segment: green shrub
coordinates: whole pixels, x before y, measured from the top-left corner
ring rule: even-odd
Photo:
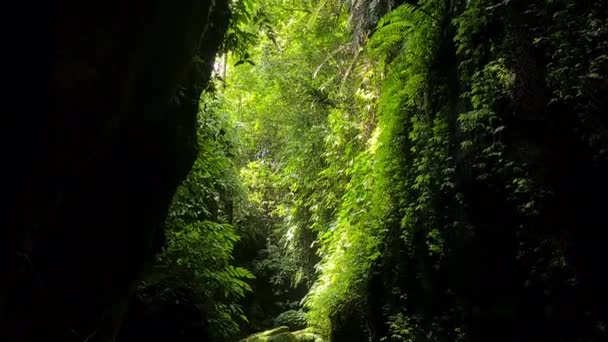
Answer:
[[[296,330],[303,329],[307,326],[305,314],[302,310],[289,310],[280,314],[276,317],[274,321],[275,325],[280,326],[288,326],[292,331]]]

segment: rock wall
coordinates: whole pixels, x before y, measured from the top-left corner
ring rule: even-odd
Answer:
[[[36,341],[52,337],[64,341],[112,341],[120,325],[136,280],[146,260],[162,242],[162,224],[174,190],[189,170],[195,155],[195,133],[199,94],[209,79],[216,53],[225,33],[229,17],[227,0],[159,1],[109,1],[97,3],[61,1],[8,11],[29,24],[33,34],[17,25],[11,43],[17,68],[8,77],[17,80],[13,88],[20,116],[11,128],[20,135],[12,140],[7,167],[10,171],[8,223],[1,233],[1,258],[0,317],[2,341]]]

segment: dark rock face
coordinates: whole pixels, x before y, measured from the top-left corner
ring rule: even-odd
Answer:
[[[20,63],[35,65],[38,80],[29,105],[22,108],[23,118],[19,118],[15,130],[24,134],[13,146],[14,160],[10,161],[15,189],[7,225],[0,235],[2,284],[0,288],[0,320],[5,341],[30,341],[55,338],[65,341],[113,341],[142,266],[162,239],[162,224],[174,190],[189,170],[195,155],[195,119],[200,91],[209,79],[215,55],[226,31],[228,16],[227,0],[192,0],[188,1],[110,1],[96,4],[61,2],[36,8],[30,18],[38,34],[29,44],[19,41],[25,59]],[[26,56],[35,51],[36,64]]]
[[[211,340],[207,323],[207,317],[196,302],[189,299],[196,298],[192,290],[187,288],[174,289],[161,297],[155,295],[149,296],[145,293],[138,292],[134,297],[129,307],[129,311],[124,320],[123,325],[116,339],[117,342],[130,342],[135,341],[158,342],[205,342]]]

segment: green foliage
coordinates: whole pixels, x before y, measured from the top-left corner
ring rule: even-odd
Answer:
[[[601,119],[604,114],[599,105],[599,94],[605,90],[605,76],[608,71],[608,24],[605,13],[606,9],[605,4],[594,3],[588,10],[584,4],[571,1],[553,3],[549,6],[532,5],[530,10],[538,20],[551,18],[547,27],[538,27],[535,31],[536,36],[533,43],[536,47],[544,48],[549,62],[547,66],[547,84],[552,90],[550,103],[554,105],[563,104],[573,109],[579,117],[582,137],[593,150],[597,160],[608,160],[608,137],[605,126]]]
[[[288,326],[290,330],[294,331],[306,328],[307,325],[305,313],[301,310],[288,310],[278,315],[274,320],[275,326]]]
[[[398,313],[393,315],[389,316],[387,321],[389,328],[389,335],[382,338],[381,341],[415,342],[415,327],[413,327],[412,320],[409,316],[401,313]]]
[[[240,298],[246,293],[246,271],[231,267],[230,252],[240,235],[242,250],[253,250],[248,260],[254,273],[265,281],[258,286],[273,286],[273,301],[288,302],[299,287],[309,291],[302,301],[308,323],[327,337],[341,339],[345,332],[361,332],[361,339],[392,341],[467,341],[481,331],[479,317],[500,317],[501,323],[522,313],[507,299],[529,291],[574,291],[578,282],[564,242],[552,229],[547,212],[562,202],[553,202],[556,172],[545,165],[560,166],[549,152],[556,132],[569,131],[571,122],[596,164],[605,160],[607,138],[599,96],[606,92],[606,22],[601,16],[604,5],[581,5],[572,1],[524,2],[491,0],[402,2],[396,7],[389,1],[321,1],[269,0],[234,2],[245,26],[233,28],[235,46],[247,46],[247,54],[229,56],[226,83],[220,98],[206,102],[214,115],[201,118],[204,157],[197,161],[190,188],[180,189],[170,220],[182,235],[170,235],[177,252],[171,257],[186,266],[203,262],[191,244],[214,244],[225,253],[216,268],[205,270],[211,298],[222,288],[225,297]],[[251,32],[260,21],[273,27],[272,34],[265,37]],[[285,323],[303,311],[288,311],[280,316]],[[198,236],[203,228],[213,232],[203,240]],[[226,129],[225,122],[235,122],[235,129]],[[238,312],[223,306],[220,312]],[[255,19],[259,11],[266,19]]]
[[[235,64],[235,66],[245,63],[254,64],[250,57],[250,49],[256,45],[262,37],[262,34],[274,42],[276,35],[272,27],[271,19],[268,14],[261,6],[262,2],[254,0],[234,0],[230,2],[230,9],[232,16],[223,44],[222,53],[232,53],[238,61]]]
[[[344,1],[349,11],[349,26],[353,33],[353,39],[357,44],[361,44],[365,42],[369,33],[383,15],[390,11],[394,5],[395,1],[393,0],[349,0]]]
[[[345,180],[344,168],[327,163],[328,158],[348,158],[342,151],[350,148],[348,141],[337,141],[328,136],[328,113],[335,113],[329,117],[342,130],[351,132],[350,141],[356,128],[349,124],[344,110],[333,108],[340,86],[345,82],[333,76],[335,69],[347,69],[349,65],[337,64],[337,59],[345,59],[351,54],[345,47],[348,42],[348,35],[334,36],[341,23],[333,20],[334,7],[319,7],[314,4],[295,2],[269,6],[277,20],[277,43],[270,40],[260,45],[255,56],[255,66],[235,68],[230,75],[226,97],[232,100],[228,103],[242,125],[242,131],[252,138],[246,152],[251,163],[244,165],[243,175],[259,180],[249,185],[256,202],[264,207],[259,212],[278,220],[270,230],[268,247],[265,251],[272,262],[261,261],[260,268],[276,267],[275,282],[285,283],[283,274],[289,273],[293,284],[311,283],[314,278],[315,250],[310,248],[318,231],[325,229],[340,196],[337,192],[334,175]],[[273,190],[261,192],[255,190],[259,183],[270,184]],[[326,143],[341,147],[326,154],[322,152]],[[291,7],[302,10],[290,11]]]
[[[344,195],[332,230],[324,236],[319,279],[310,293],[306,302],[310,309],[309,320],[328,334],[331,328],[330,318],[346,306],[364,303],[368,276],[372,266],[380,258],[388,225],[398,217],[400,209],[405,203],[404,193],[408,192],[407,179],[415,179],[416,183],[409,186],[418,189],[427,177],[404,174],[405,143],[406,139],[414,139],[424,133],[416,131],[407,137],[403,124],[411,113],[403,108],[416,106],[422,96],[420,90],[425,70],[425,59],[429,34],[422,29],[429,18],[413,13],[412,6],[406,5],[398,8],[383,20],[369,44],[371,56],[385,55],[401,51],[395,58],[386,57],[380,60],[381,69],[388,67],[378,104],[379,120],[375,131],[368,142],[368,147],[358,155],[348,172],[351,177]],[[424,193],[418,196],[417,204],[410,212],[421,211],[425,203]],[[401,33],[414,26],[419,27],[418,34],[407,37]],[[422,130],[426,127],[423,122],[413,121],[416,129]],[[404,220],[405,235],[410,220],[407,216]],[[418,169],[425,171],[424,163],[419,161]],[[436,243],[439,237],[430,241]]]
[[[212,333],[223,339],[233,337],[239,330],[239,323],[246,320],[241,307],[237,304],[251,288],[246,281],[253,278],[252,274],[245,269],[231,265],[233,259],[231,254],[233,248],[239,237],[230,225],[206,221],[200,221],[184,227],[177,231],[170,231],[168,237],[168,244],[166,249],[160,257],[159,265],[165,277],[171,277],[180,282],[184,282],[186,287],[193,289],[200,299],[212,307],[210,314],[209,322]]]
[[[307,317],[312,325],[327,333],[330,328],[329,318],[333,312],[341,310],[346,301],[354,301],[358,300],[357,294],[362,292],[361,286],[365,286],[366,274],[370,266],[379,256],[379,246],[382,240],[382,229],[381,220],[384,216],[384,206],[387,202],[386,194],[374,188],[377,176],[374,172],[370,156],[372,152],[364,151],[357,158],[353,164],[352,169],[346,172],[351,173],[351,180],[342,199],[340,208],[335,222],[331,229],[321,236],[322,246],[320,253],[323,261],[318,265],[319,275],[317,281],[307,296],[306,305],[310,311]]]
[[[378,23],[378,27],[367,44],[367,50],[370,56],[380,61],[379,67],[383,68],[388,64],[406,47],[404,44],[407,39],[407,35],[412,29],[412,22],[410,13],[413,12],[413,6],[405,4],[398,7],[380,19]]]
[[[235,265],[234,249],[242,234],[232,225],[236,217],[240,217],[244,206],[239,203],[246,201],[243,185],[234,161],[239,153],[239,142],[227,113],[221,110],[221,98],[206,92],[201,99],[201,108],[198,119],[199,126],[197,130],[198,148],[198,155],[191,172],[181,186],[177,189],[166,223],[167,246],[160,255],[157,263],[142,286],[145,293],[149,289],[153,292],[152,296],[163,296],[163,292],[173,292],[187,289],[195,297],[187,299],[203,309],[213,336],[218,341],[231,341],[240,331],[240,325],[247,322],[243,309],[239,303],[252,289],[248,282],[255,277],[246,269]]]

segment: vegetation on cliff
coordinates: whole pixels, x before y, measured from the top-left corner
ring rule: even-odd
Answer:
[[[605,1],[543,0],[236,0],[161,6],[141,17],[142,28],[122,17],[115,26],[133,35],[123,36],[101,17],[89,27],[74,19],[57,30],[55,102],[63,116],[50,134],[48,174],[27,187],[28,227],[8,236],[18,251],[3,299],[21,321],[40,303],[66,303],[65,313],[54,323],[16,325],[12,332],[26,341],[34,327],[44,326],[39,335],[70,335],[73,340],[112,340],[123,320],[118,340],[233,341],[248,337],[244,341],[474,341],[604,341],[608,334],[608,279],[603,275],[608,254],[604,245],[608,234],[604,217],[608,178],[608,5]],[[137,41],[136,48],[98,52],[118,39],[125,46]],[[87,130],[75,133],[69,123],[80,119]],[[126,301],[136,287],[130,312],[125,314]],[[94,102],[97,106],[90,116],[79,115]],[[69,33],[69,24],[84,29],[83,33]],[[81,40],[87,49],[69,43]],[[98,51],[84,59],[84,50]]]
[[[229,53],[218,60],[215,94],[205,98],[199,125],[200,155],[193,173],[176,198],[173,208],[187,215],[200,210],[206,232],[187,238],[188,224],[171,233],[166,255],[185,238],[203,248],[203,254],[213,250],[213,237],[222,238],[225,257],[219,269],[207,269],[214,279],[228,267],[235,270],[224,283],[200,279],[204,287],[215,286],[226,291],[219,304],[245,298],[230,310],[243,319],[225,315],[226,320],[239,323],[244,334],[283,325],[310,326],[331,341],[529,341],[543,339],[570,341],[598,341],[606,336],[606,295],[600,269],[606,255],[597,244],[603,233],[601,204],[591,199],[606,191],[608,133],[606,127],[608,52],[607,5],[598,2],[558,1],[364,1],[313,1],[263,0],[249,2],[242,29],[254,31],[241,54]],[[200,258],[201,265],[216,265]],[[205,193],[192,191],[193,184]]]

